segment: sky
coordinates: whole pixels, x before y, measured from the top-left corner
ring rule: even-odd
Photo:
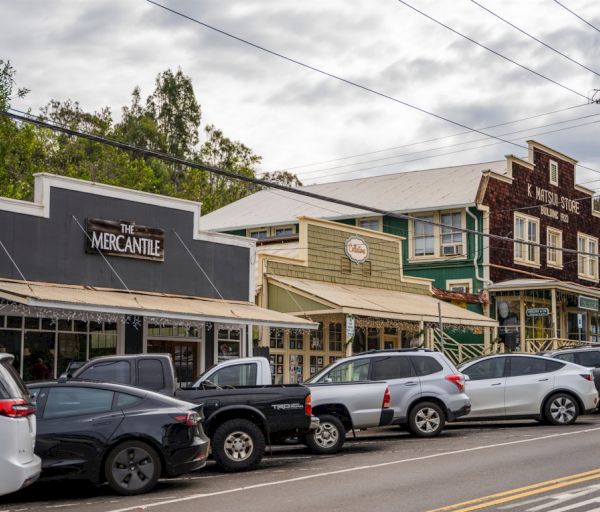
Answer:
[[[290,169],[306,184],[404,171],[500,160],[509,153],[524,157],[527,139],[534,139],[576,159],[589,169],[578,168],[578,182],[600,191],[600,104],[589,104],[587,99],[600,85],[600,33],[551,0],[477,0],[483,6],[579,63],[575,64],[510,27],[471,0],[325,0],[155,0],[172,9],[234,35],[364,87],[353,86],[239,42],[143,0],[0,0],[0,59],[10,60],[17,72],[17,85],[32,91],[23,99],[13,100],[12,107],[37,113],[50,99],[79,101],[83,108],[91,111],[110,106],[115,120],[129,102],[133,88],[140,85],[144,97],[152,92],[156,75],[168,68],[180,69],[191,78],[203,113],[203,125],[214,124],[229,137],[242,142],[262,156],[261,172]],[[600,12],[596,0],[560,0],[571,10],[600,29]],[[464,39],[410,8],[407,4],[547,78],[543,78]],[[515,142],[510,144],[475,133],[406,105],[406,103],[460,124]],[[486,127],[558,110],[564,111],[494,128]]]

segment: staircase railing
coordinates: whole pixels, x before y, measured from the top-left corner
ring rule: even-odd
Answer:
[[[494,353],[498,350],[492,346],[486,351],[483,344],[460,343],[456,340],[446,333],[437,329],[432,329],[433,345],[434,350],[444,353],[455,365],[469,359],[489,353]]]

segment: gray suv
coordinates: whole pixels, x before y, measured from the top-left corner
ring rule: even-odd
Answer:
[[[593,373],[595,385],[600,394],[600,346],[590,347],[583,347],[563,349],[552,351],[542,352],[538,354],[548,357],[550,357],[564,361],[574,363],[589,368],[593,368]]]
[[[350,382],[365,381],[384,381],[388,383],[391,395],[391,406],[394,410],[393,424],[406,425],[413,434],[420,437],[431,437],[440,433],[447,421],[452,421],[469,413],[471,406],[470,400],[464,392],[464,377],[442,353],[421,349],[399,349],[397,350],[373,350],[336,361],[311,379],[312,383]],[[342,371],[342,365],[347,367]]]

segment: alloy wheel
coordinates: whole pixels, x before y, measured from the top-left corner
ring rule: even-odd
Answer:
[[[571,422],[575,416],[577,411],[575,403],[569,398],[565,396],[559,396],[552,401],[550,407],[550,413],[553,419],[558,423],[562,424]]]
[[[329,448],[335,445],[338,441],[339,433],[337,427],[331,423],[327,422],[322,422],[316,430],[313,437],[315,441],[320,447],[325,448]]]
[[[250,457],[254,449],[254,444],[251,437],[246,432],[240,431],[236,431],[231,433],[226,437],[224,445],[225,454],[232,460],[237,461],[241,461]]]
[[[415,423],[417,427],[420,430],[425,433],[430,433],[435,431],[440,427],[441,419],[437,411],[433,408],[425,407],[418,411],[415,417]]]
[[[140,447],[128,447],[119,452],[115,458],[111,468],[112,475],[116,483],[120,486],[129,491],[136,491],[144,487],[153,478],[156,469],[152,455],[147,451]]]

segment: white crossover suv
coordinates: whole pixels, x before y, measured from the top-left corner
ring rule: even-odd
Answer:
[[[35,407],[31,400],[29,392],[16,371],[12,366],[13,356],[5,353],[0,353],[0,439],[4,440],[0,456],[0,495],[11,493],[31,483],[37,479],[41,470],[41,459],[34,454],[36,427]]]
[[[459,370],[467,379],[465,391],[471,400],[471,412],[461,420],[483,419],[535,419],[558,425],[565,425],[574,423],[579,415],[592,412],[598,407],[598,395],[591,370],[576,364],[529,354],[498,354],[474,359],[459,366]]]

